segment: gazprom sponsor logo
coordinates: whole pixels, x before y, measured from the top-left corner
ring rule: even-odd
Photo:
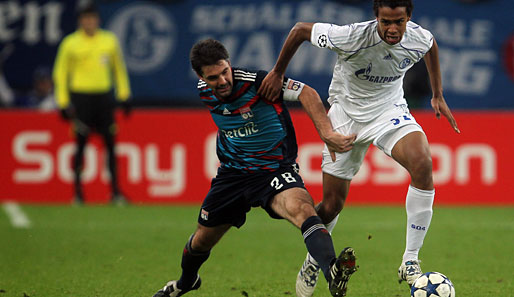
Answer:
[[[360,69],[355,72],[355,76],[360,79],[362,80],[366,80],[373,83],[387,83],[395,81],[401,78],[402,77],[401,75],[393,76],[383,76],[371,75],[372,69],[372,63],[369,63],[367,67],[364,69]]]

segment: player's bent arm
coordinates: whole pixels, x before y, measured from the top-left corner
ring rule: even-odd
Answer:
[[[313,123],[316,128],[319,135],[324,142],[333,131],[331,123],[327,116],[325,108],[318,93],[314,89],[307,85],[304,85],[303,89],[300,94],[298,98],[307,114],[311,119]]]
[[[258,91],[258,94],[273,102],[279,98],[282,83],[287,66],[301,44],[305,41],[310,39],[313,23],[308,23],[298,22],[290,31],[282,48],[276,63],[272,70],[268,74],[263,81]]]
[[[284,100],[299,100],[301,103],[304,109],[312,121],[322,141],[326,143],[332,156],[332,159],[335,160],[335,154],[332,152],[344,152],[349,150],[353,147],[353,143],[355,139],[355,135],[345,136],[334,131],[331,123],[328,117],[324,106],[318,93],[312,88],[299,82],[289,79],[286,87],[284,91]]]
[[[287,67],[290,61],[294,55],[301,44],[305,41],[309,41],[311,38],[311,34],[314,23],[297,22],[290,31],[282,48],[276,63],[273,70],[282,75],[284,75]]]

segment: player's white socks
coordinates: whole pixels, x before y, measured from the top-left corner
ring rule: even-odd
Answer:
[[[332,221],[327,224],[325,224],[326,228],[329,232],[331,235],[332,233],[332,231],[337,223],[339,217],[339,213]]]
[[[424,239],[429,227],[433,213],[432,208],[435,194],[435,190],[421,190],[409,185],[406,201],[407,224],[406,243],[406,248],[403,257],[403,262],[410,260],[418,260],[418,254],[423,244]]]
[[[331,235],[332,233],[332,231],[337,223],[339,217],[339,213],[332,221],[327,224],[325,224],[326,229],[328,230]],[[310,257],[310,261],[316,265],[318,265],[318,263],[313,257],[309,255]]]

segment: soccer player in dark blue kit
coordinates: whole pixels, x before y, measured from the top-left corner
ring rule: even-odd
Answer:
[[[335,153],[351,150],[355,135],[345,136],[334,132],[318,93],[307,85],[288,78],[284,79],[284,88],[280,100],[272,102],[258,95],[257,91],[267,71],[250,71],[230,66],[228,51],[219,41],[208,39],[195,43],[190,54],[191,65],[199,78],[198,88],[201,99],[209,110],[218,129],[217,142],[217,154],[221,164],[201,207],[197,228],[186,244],[182,258],[182,274],[180,279],[171,281],[153,297],[176,297],[199,288],[202,282],[198,273],[201,265],[208,259],[211,249],[232,226],[241,227],[246,219],[246,214],[253,207],[263,207],[272,218],[286,219],[301,230],[307,250],[318,262],[328,282],[332,296],[345,296],[347,280],[356,269],[354,250],[346,247],[336,258],[331,236],[316,213],[312,199],[306,190],[296,164],[297,146],[293,125],[283,100],[299,100],[313,122],[321,138],[327,145],[335,159]]]

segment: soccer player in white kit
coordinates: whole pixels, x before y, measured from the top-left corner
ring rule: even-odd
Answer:
[[[431,33],[410,20],[413,7],[411,0],[374,0],[375,20],[342,26],[324,23],[297,23],[289,33],[275,65],[263,82],[258,94],[274,99],[279,95],[282,80],[288,64],[301,43],[308,40],[316,47],[335,51],[338,56],[329,90],[330,109],[328,113],[334,129],[347,137],[356,137],[351,151],[336,154],[336,161],[332,161],[327,146],[323,152],[323,200],[317,207],[317,211],[330,232],[334,227],[349,191],[350,183],[360,167],[368,148],[371,143],[393,158],[409,172],[411,179],[406,198],[407,228],[405,252],[398,272],[399,280],[407,282],[410,286],[422,272],[419,264],[418,255],[430,223],[435,192],[432,175],[432,163],[428,141],[421,127],[410,113],[403,95],[403,80],[405,72],[424,57],[433,94],[431,104],[437,117],[445,116],[456,133],[461,133],[443,96],[437,44]],[[298,275],[296,285],[297,296],[311,296],[314,291],[320,269],[312,256],[308,255]]]

